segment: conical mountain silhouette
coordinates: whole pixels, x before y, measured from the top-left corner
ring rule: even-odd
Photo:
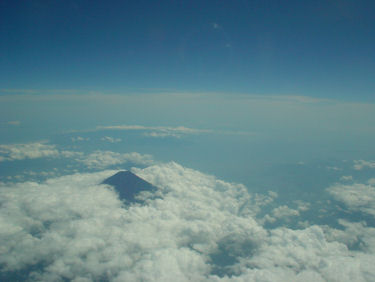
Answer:
[[[121,200],[126,200],[132,202],[136,202],[135,197],[139,192],[144,191],[152,191],[156,190],[156,187],[129,171],[121,171],[104,180],[101,184],[107,184],[113,186],[118,193]]]

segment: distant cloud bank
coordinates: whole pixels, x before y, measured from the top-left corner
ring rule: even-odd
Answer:
[[[11,161],[27,159],[47,158],[70,157],[82,154],[78,152],[69,151],[65,150],[58,150],[55,145],[46,144],[41,142],[35,142],[37,143],[16,144],[0,145],[0,161]]]
[[[151,137],[159,138],[170,137],[180,138],[182,135],[193,134],[212,133],[212,130],[198,129],[191,128],[182,126],[175,127],[157,126],[153,126],[131,125],[112,125],[110,126],[99,126],[95,129],[100,130],[126,130],[141,131],[145,131],[144,136]]]
[[[115,138],[108,136],[106,136],[100,139],[103,141],[106,141],[112,143],[117,143],[122,141],[122,139],[120,138]]]
[[[132,125],[110,125],[108,126],[97,126],[95,130],[113,130],[136,131],[143,131],[143,136],[157,138],[164,138],[169,137],[176,138],[180,138],[187,135],[210,134],[237,135],[256,135],[252,132],[242,131],[217,130],[207,129],[201,129],[193,128],[182,126],[173,127],[163,126],[154,126]]]
[[[154,164],[152,156],[147,154],[141,154],[136,152],[124,153],[97,150],[86,154],[82,152],[65,150],[61,150],[55,145],[47,144],[39,142],[34,143],[0,145],[0,161],[13,161],[29,159],[50,158],[69,158],[79,163],[82,163],[90,169],[103,169],[114,165],[118,165],[126,163],[131,163],[135,165],[139,165],[146,166]],[[76,141],[82,141],[87,139],[80,138]],[[112,140],[113,142],[117,142],[117,140]]]
[[[152,165],[154,162],[151,155],[144,154],[144,155],[140,154],[136,152],[128,153],[120,153],[109,151],[102,151],[98,150],[83,157],[75,159],[79,162],[81,162],[89,168],[102,169],[106,168],[110,166],[117,165],[129,162],[138,165],[146,165],[144,166]]]

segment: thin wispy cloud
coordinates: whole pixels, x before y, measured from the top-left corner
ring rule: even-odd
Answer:
[[[101,139],[102,141],[106,141],[112,143],[117,143],[122,141],[122,139],[120,138],[115,138],[108,136],[103,137]]]
[[[353,179],[354,178],[350,175],[343,175],[345,176],[341,176],[340,179],[342,181],[352,181]]]
[[[8,121],[7,124],[10,125],[18,126],[22,123],[19,121]]]
[[[211,134],[232,135],[257,135],[253,132],[239,131],[223,130],[201,129],[193,128],[182,126],[173,127],[165,126],[154,126],[132,125],[110,125],[108,126],[97,126],[95,131],[105,130],[142,131],[144,136],[148,137],[161,138],[169,137],[180,138],[187,135]]]
[[[71,141],[73,142],[77,142],[88,141],[91,139],[87,137],[78,136],[76,137],[71,137]]]
[[[174,132],[187,134],[208,133],[212,132],[212,130],[191,128],[183,126],[172,127],[162,126],[152,126],[132,125],[113,125],[109,126],[98,126],[97,129],[100,130],[146,130],[155,131]]]
[[[147,137],[160,138],[170,137],[179,138],[185,135],[191,135],[202,134],[213,133],[213,130],[191,128],[183,126],[174,127],[160,126],[154,126],[132,125],[112,125],[108,126],[98,126],[95,130],[113,130],[136,131],[144,131],[143,135]]]

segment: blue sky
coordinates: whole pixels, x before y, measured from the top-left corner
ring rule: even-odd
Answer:
[[[0,33],[1,39],[0,84],[2,89],[69,89],[118,93],[168,91],[212,92],[283,95],[289,94],[318,97],[373,101],[375,61],[375,34],[374,23],[375,5],[373,1],[339,1],[130,1],[112,1],[108,3],[100,1],[2,1],[0,8]]]
[[[128,148],[172,159],[182,156],[179,160],[193,166],[200,165],[216,175],[226,171],[220,162],[235,163],[228,175],[236,175],[236,168],[267,161],[276,162],[282,160],[295,162],[315,159],[343,158],[356,159],[375,156],[371,146],[375,141],[374,81],[375,61],[375,4],[371,1],[332,1],[112,1],[108,3],[101,1],[2,1],[0,5],[0,54],[0,122],[1,142],[5,144],[35,142],[60,138],[65,132],[96,130],[98,126],[129,125],[176,127],[182,126],[216,133],[202,137],[200,133],[192,144],[176,140],[184,144],[180,153],[173,154],[153,144],[137,147],[137,139],[122,145]],[[216,161],[216,151],[223,152],[221,162]],[[168,148],[170,140],[162,140],[164,148]],[[241,181],[248,178],[246,171],[241,174]]]

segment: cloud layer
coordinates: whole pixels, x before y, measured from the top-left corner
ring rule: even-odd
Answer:
[[[212,176],[172,163],[155,165],[144,169],[132,169],[136,174],[158,187],[157,198],[145,196],[145,205],[124,206],[110,187],[97,184],[116,171],[108,171],[86,174],[77,174],[54,178],[42,183],[29,182],[13,184],[0,184],[0,263],[3,267],[3,276],[17,273],[21,276],[20,270],[25,270],[29,279],[39,281],[57,281],[65,279],[75,281],[109,280],[114,281],[351,281],[372,281],[375,277],[373,266],[375,245],[373,238],[374,230],[361,223],[341,222],[343,228],[339,230],[322,226],[311,226],[305,229],[295,230],[284,227],[266,230],[256,216],[259,210],[276,197],[275,193],[261,196],[251,195],[243,185],[224,182]],[[298,216],[298,212],[286,207],[281,207],[272,211],[273,216]],[[351,251],[349,242],[360,241],[366,248]],[[353,235],[352,230],[360,230]]]
[[[103,151],[97,150],[83,157],[77,159],[77,161],[83,163],[89,168],[101,169],[115,165],[123,164],[128,162],[132,163],[136,165],[150,165],[154,163],[151,155],[144,154],[140,154],[136,152],[126,153],[120,153],[109,151]]]
[[[356,160],[355,159],[353,168],[356,170],[361,170],[365,168],[375,168],[375,161],[358,160]]]
[[[157,126],[130,125],[115,125],[111,126],[98,126],[96,130],[125,130],[140,131],[144,131],[144,136],[151,137],[159,138],[170,137],[180,138],[184,135],[193,134],[210,133],[214,132],[212,130],[208,130],[191,128],[182,126],[175,127]]]
[[[78,162],[83,164],[90,169],[103,169],[115,165],[127,163],[144,166],[150,165],[154,163],[152,156],[147,154],[141,154],[136,152],[124,153],[120,153],[109,151],[103,151],[99,150],[86,154],[82,152],[65,150],[61,150],[55,145],[37,142],[35,143],[0,145],[0,161],[12,161],[28,159],[49,158],[71,158]],[[120,141],[122,139],[114,139],[107,136],[105,140],[112,143]],[[82,141],[86,139],[80,138],[75,141]]]
[[[34,143],[18,144],[0,145],[0,161],[10,161],[28,159],[47,158],[70,157],[76,156],[82,153],[63,150],[58,150],[55,145],[46,144],[41,142],[36,142]]]

